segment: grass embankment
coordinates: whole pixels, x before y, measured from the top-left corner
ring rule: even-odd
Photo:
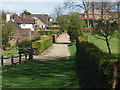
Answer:
[[[13,67],[6,67],[3,71],[2,76],[3,74],[3,88],[79,88],[80,86],[78,81],[79,81],[77,76],[76,71],[74,67],[75,67],[75,57],[76,47],[77,46],[73,45],[71,46],[70,47],[71,55],[70,60],[63,60],[51,62],[32,61],[27,62],[24,64],[16,65]]]
[[[93,33],[85,32],[84,31],[84,36],[87,36],[88,38],[88,42],[90,42],[97,46],[97,47],[103,51],[103,52],[108,53],[108,50],[106,42],[103,40],[95,38],[92,34]],[[118,55],[118,39],[119,38],[115,37],[111,39],[110,42],[110,46],[112,54],[116,56]],[[116,34],[118,34],[117,31]]]

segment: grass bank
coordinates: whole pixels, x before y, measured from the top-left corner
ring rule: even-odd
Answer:
[[[91,42],[92,43],[104,52],[107,53],[108,53],[108,50],[106,42],[103,40],[95,38],[92,34],[93,33],[88,32],[84,32],[84,36],[87,36],[88,38],[88,42]],[[118,38],[116,37],[112,38],[110,41],[110,45],[111,51],[113,55],[118,56]],[[116,34],[118,34],[117,31]]]

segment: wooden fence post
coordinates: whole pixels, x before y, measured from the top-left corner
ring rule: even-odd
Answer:
[[[11,55],[11,66],[15,65],[14,64],[14,55]]]
[[[21,64],[21,52],[19,55],[19,64]]]
[[[25,61],[27,61],[27,54],[25,54]]]
[[[31,47],[31,60],[33,60],[33,49]]]
[[[31,54],[29,52],[29,60],[31,60]]]
[[[1,57],[1,68],[3,71],[3,54]]]

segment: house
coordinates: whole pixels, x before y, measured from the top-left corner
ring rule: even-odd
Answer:
[[[88,15],[89,13],[89,17],[87,18],[87,15],[86,13],[80,13],[80,15],[81,19],[86,23],[87,26],[87,19],[88,19],[89,19],[89,22],[90,26],[94,26],[92,25],[93,23],[93,11],[91,10],[89,10]],[[97,21],[100,19],[102,19],[101,10],[97,10],[99,9],[95,10],[94,11],[94,20]],[[103,12],[103,19],[107,19],[106,20],[110,19],[110,14],[108,13],[105,14],[105,12]]]
[[[36,30],[35,29],[35,24],[36,26],[35,21],[35,19],[34,18],[30,18],[20,17],[16,14],[13,14],[10,19],[10,20],[20,27],[22,29],[28,29],[32,31]],[[8,13],[7,15],[9,16]]]
[[[51,23],[53,20],[49,15],[45,14],[33,14],[29,15],[26,15],[27,18],[35,18],[36,20],[37,26],[41,28],[44,28],[48,26],[48,23]]]
[[[110,12],[110,19],[114,21],[118,22],[118,12]]]

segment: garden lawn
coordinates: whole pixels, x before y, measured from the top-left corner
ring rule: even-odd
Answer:
[[[62,59],[58,61],[54,61],[48,62],[49,61],[44,62],[40,61],[29,61],[24,64],[16,65],[12,67],[5,67],[2,73],[2,82],[3,88],[78,88],[80,87],[77,74],[76,75],[75,64],[75,60],[76,46],[73,44],[74,45],[70,46],[71,55],[70,60],[66,60],[62,58]]]
[[[95,45],[104,52],[107,52],[108,54],[108,50],[106,42],[103,40],[95,38],[92,34],[93,33],[88,32],[84,32],[84,36],[88,36],[88,42],[90,42],[94,44]],[[111,51],[113,55],[118,55],[118,38],[112,38],[110,41],[110,45]]]
[[[18,56],[18,50],[12,49],[8,49],[10,50],[4,50],[4,56],[9,57],[11,57],[11,55]]]

